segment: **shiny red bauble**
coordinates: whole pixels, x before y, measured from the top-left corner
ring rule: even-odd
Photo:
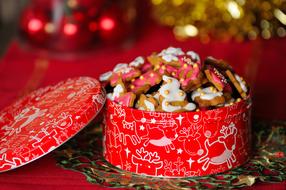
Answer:
[[[59,51],[71,51],[87,49],[99,43],[109,43],[120,42],[129,37],[129,33],[133,32],[136,15],[135,3],[128,3],[129,1],[122,2],[109,0],[32,0],[30,4],[23,12],[20,21],[20,33],[23,40],[34,46],[47,49]],[[133,15],[129,13],[133,11]]]

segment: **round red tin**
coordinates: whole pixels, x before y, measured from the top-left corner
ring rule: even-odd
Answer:
[[[129,108],[108,100],[106,105],[104,135],[103,139],[105,159],[113,165],[127,171],[133,172],[146,175],[162,177],[181,177],[200,176],[223,172],[241,165],[247,161],[249,157],[251,148],[250,114],[251,102],[250,98],[229,106],[205,111],[174,113],[145,111]]]

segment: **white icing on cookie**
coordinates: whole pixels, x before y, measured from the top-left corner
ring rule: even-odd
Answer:
[[[186,104],[183,108],[188,111],[192,111],[196,109],[196,105],[193,103],[190,103]]]
[[[165,54],[161,56],[163,57],[162,58],[166,61],[169,62],[174,61],[178,61],[178,57],[174,55],[170,54]]]
[[[159,101],[160,94],[159,93],[155,93],[157,94],[153,95],[154,98]]]
[[[133,68],[131,67],[127,67],[119,71],[123,74],[126,74],[133,70]]]
[[[239,75],[235,74],[234,75],[235,79],[237,80],[240,86],[245,93],[247,92],[247,88],[244,82]]]
[[[168,47],[168,48],[161,51],[161,53],[166,54],[180,55],[184,55],[184,53],[181,48]]]
[[[163,79],[165,83],[160,87],[159,92],[159,96],[161,96],[164,98],[162,102],[162,109],[167,112],[173,112],[182,109],[182,107],[180,106],[174,106],[169,103],[176,101],[184,101],[186,96],[186,93],[180,90],[180,85],[179,81],[175,78],[166,76],[167,75],[163,75]],[[177,93],[179,92],[182,92],[182,94]]]
[[[162,57],[162,59],[163,59],[168,62],[174,61],[178,61],[178,57],[176,56],[183,55],[184,55],[184,52],[180,49],[182,48],[178,48],[170,47],[169,48],[162,50],[158,55]]]
[[[112,71],[108,71],[108,72],[101,74],[99,78],[100,81],[105,81],[109,80],[112,75]]]
[[[195,61],[196,61],[200,62],[200,58],[198,54],[196,52],[192,51],[189,51],[185,53],[190,56],[191,56],[191,58]]]
[[[119,98],[120,94],[124,92],[124,88],[121,84],[117,84],[113,90],[113,93],[109,93],[107,94],[107,98],[108,98],[113,101],[114,101],[115,98]]]
[[[159,95],[163,96],[163,97],[169,101],[183,101],[185,99],[186,95],[186,93],[185,92],[180,90],[180,85],[179,81],[175,78],[166,76],[167,75],[163,75],[163,77],[162,77],[165,83],[165,84],[162,85],[159,90]],[[179,95],[178,92],[182,92],[182,95]],[[166,91],[168,91],[168,94],[166,94]]]
[[[119,72],[123,72],[121,71],[126,69],[127,67],[128,69],[128,64],[124,63],[120,63],[118,64],[114,67],[113,72],[117,72],[115,73]]]
[[[133,70],[134,70],[134,68],[129,66],[127,65],[129,64],[121,63],[119,64],[117,64],[114,69],[113,72],[118,73],[126,74]]]
[[[183,107],[179,106],[166,105],[167,100],[166,102],[165,98],[162,102],[162,110],[166,111],[167,112],[173,112],[183,109],[181,108]]]
[[[131,62],[130,61],[129,66],[138,67],[144,64],[144,58],[141,56],[140,56],[136,58]]]
[[[147,100],[144,100],[144,103],[147,108],[147,110],[151,111],[155,111],[155,105],[151,102]]]
[[[218,91],[213,92],[211,89],[215,87],[206,87],[208,88],[204,88],[200,90],[196,90],[192,92],[192,96],[191,97],[194,102],[194,100],[196,97],[200,97],[200,99],[207,100],[211,100],[215,98],[216,97],[224,96],[223,95],[223,93]]]

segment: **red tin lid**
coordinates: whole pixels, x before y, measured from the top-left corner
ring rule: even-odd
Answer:
[[[61,82],[54,86],[51,86],[37,90],[6,108],[0,112],[0,172],[7,171],[24,165],[37,159],[58,147],[71,138],[87,125],[99,113],[105,102],[105,92],[101,87],[100,83],[95,79],[87,77],[79,77]]]

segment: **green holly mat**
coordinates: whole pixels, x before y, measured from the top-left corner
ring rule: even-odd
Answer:
[[[286,122],[279,121],[270,123],[260,122],[254,122],[253,130],[254,154],[252,158],[247,163],[242,166],[226,172],[219,174],[201,177],[179,178],[163,178],[143,176],[121,170],[107,163],[102,156],[102,146],[101,141],[102,135],[99,124],[92,124],[79,134],[61,147],[56,153],[57,163],[64,168],[76,171],[84,174],[89,182],[110,187],[124,187],[128,188],[132,187],[136,189],[159,189],[163,187],[166,189],[212,189],[228,188],[228,189],[244,187],[253,185],[256,181],[269,182],[281,182],[286,180]]]

